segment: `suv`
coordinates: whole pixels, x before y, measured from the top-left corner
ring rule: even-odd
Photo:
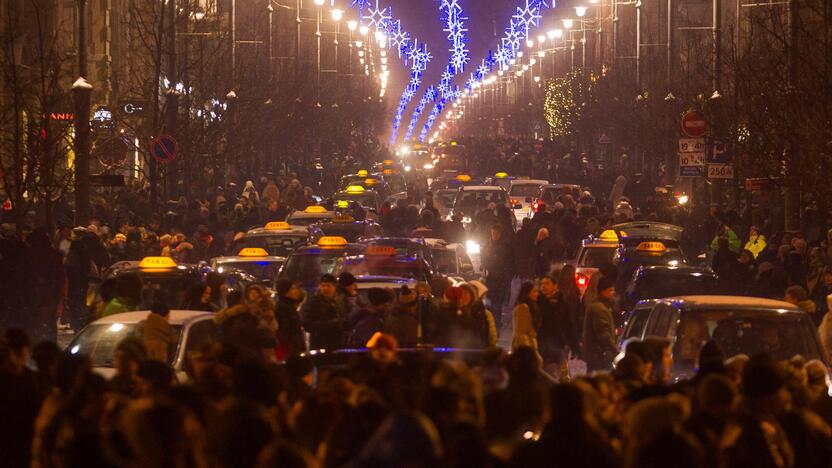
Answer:
[[[452,208],[449,213],[448,218],[450,219],[455,212],[461,211],[464,213],[463,222],[466,228],[468,227],[477,213],[487,208],[490,203],[495,202],[498,206],[502,205],[509,208],[508,197],[505,191],[501,187],[495,186],[483,186],[464,186],[459,188]],[[513,219],[512,225],[516,225],[516,219]]]
[[[715,340],[728,358],[740,354],[753,355],[763,353],[771,354],[775,359],[789,359],[799,354],[808,360],[816,358],[828,366],[828,362],[811,319],[802,309],[785,302],[760,298],[732,296],[681,296],[671,298],[642,302],[637,305],[626,326],[622,338],[621,347],[622,353],[628,340],[654,336],[667,337],[674,343],[672,349],[674,364],[670,374],[676,380],[693,375],[701,347],[709,340]]]

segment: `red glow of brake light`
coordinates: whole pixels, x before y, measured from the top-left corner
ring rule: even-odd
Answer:
[[[576,282],[577,286],[581,287],[585,287],[588,283],[588,279],[585,275],[581,274],[576,274]]]
[[[533,211],[536,212],[538,211],[539,207],[539,202],[537,201],[535,201],[532,206]]]
[[[511,199],[510,201],[512,205],[514,205],[518,204],[518,201],[515,199]]]

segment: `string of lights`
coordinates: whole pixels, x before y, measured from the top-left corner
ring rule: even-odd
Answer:
[[[522,4],[516,7],[515,12],[511,18],[502,38],[495,51],[489,50],[487,56],[480,63],[476,70],[470,74],[465,84],[465,94],[470,96],[473,92],[493,70],[495,66],[500,70],[507,70],[514,62],[523,42],[528,39],[530,30],[534,27],[538,27],[542,18],[542,10],[550,7],[545,0],[523,0]],[[429,117],[419,139],[424,139],[430,131],[436,119]]]

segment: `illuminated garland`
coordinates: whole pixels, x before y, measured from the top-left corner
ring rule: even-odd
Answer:
[[[581,107],[576,100],[576,96],[584,96],[589,99],[594,89],[592,84],[595,80],[591,79],[589,84],[584,83],[580,72],[571,72],[564,76],[547,80],[544,107],[544,115],[549,128],[550,138],[554,139],[564,137],[573,133],[575,124],[582,118]]]
[[[545,0],[523,0],[522,6],[517,7],[505,30],[505,33],[497,47],[496,52],[489,50],[486,59],[482,60],[476,71],[470,75],[466,81],[465,88],[466,94],[470,95],[475,85],[481,82],[487,74],[493,72],[493,67],[497,66],[499,70],[507,70],[515,59],[522,41],[528,39],[531,28],[539,26],[542,16],[542,9],[550,7]],[[434,112],[431,112],[433,119],[429,118],[421,134],[422,140],[428,134],[435,120]],[[438,115],[441,109],[436,114]]]
[[[429,86],[426,90],[412,116],[406,133],[405,140],[410,140],[419,118],[428,103],[436,101],[437,95],[436,88],[433,86]]]
[[[447,103],[452,102],[458,98],[460,94],[458,88],[452,85],[453,78],[464,71],[464,67],[470,60],[469,51],[467,47],[467,30],[464,23],[468,19],[464,14],[458,0],[441,0],[440,9],[445,26],[443,30],[448,33],[447,37],[450,44],[449,52],[451,53],[447,65],[437,88],[439,92],[438,100],[434,99],[435,104],[419,136],[420,141],[424,141],[426,135],[436,118]],[[411,119],[411,127],[415,128],[424,108],[417,108]],[[413,134],[410,130],[408,135]]]
[[[409,83],[402,94],[394,119],[391,134],[391,146],[395,144],[399,127],[401,122],[402,116],[408,105],[415,95],[421,84],[421,77],[432,57],[426,48],[425,44],[418,45],[418,40],[414,39],[413,44],[406,44],[404,52],[407,59],[411,61],[411,78]]]

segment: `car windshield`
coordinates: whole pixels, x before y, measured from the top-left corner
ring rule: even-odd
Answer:
[[[299,226],[309,226],[312,224],[317,223],[331,219],[335,215],[325,216],[305,216],[301,215],[300,217],[296,217],[290,216],[287,221],[290,225]]]
[[[490,203],[494,202],[498,205],[505,204],[506,200],[505,192],[497,190],[484,190],[480,191],[464,191],[459,193],[455,206],[455,209],[462,208],[472,208],[470,207],[485,208]]]
[[[116,346],[124,339],[137,333],[137,323],[124,324],[120,323],[108,323],[106,324],[92,324],[84,328],[77,337],[73,340],[68,348],[71,354],[82,354],[88,356],[92,362],[92,367],[113,367],[113,362]],[[181,339],[182,325],[172,325],[177,337],[177,343]],[[172,365],[177,346],[171,346],[171,354],[167,362]]]
[[[264,236],[248,236],[244,238],[244,247],[249,248],[262,248],[266,250],[269,255],[285,257],[289,255],[296,247],[304,245],[307,240],[307,236],[303,235],[284,235]]]
[[[337,261],[343,254],[341,250],[330,252],[323,252],[312,254],[296,254],[291,256],[287,261],[280,276],[300,283],[306,287],[315,285],[323,274],[331,274]]]
[[[674,265],[673,261],[677,264],[686,264],[686,260],[683,254],[679,251],[667,251],[658,255],[634,252],[623,257],[619,264],[619,279],[628,280],[632,279],[634,273],[638,267],[643,266],[668,265]]]
[[[578,267],[594,268],[598,268],[603,265],[611,262],[616,250],[615,248],[591,247],[583,249],[577,264]]]
[[[349,272],[356,276],[391,276],[403,278],[411,278],[423,281],[428,281],[423,262],[414,260],[413,258],[397,256],[378,256],[369,255],[360,257],[349,257],[340,262],[335,271],[336,276],[344,272]]]
[[[457,191],[453,190],[447,191],[439,191],[434,194],[434,200],[444,206],[448,206],[452,205],[457,194]]]
[[[690,311],[683,313],[676,333],[677,337],[674,348],[674,359],[679,367],[692,366],[698,358],[702,346],[709,340],[715,340],[727,357],[743,354],[750,356],[763,353],[770,354],[776,359],[789,359],[796,355],[802,355],[806,360],[822,359],[815,336],[815,331],[808,317],[794,313],[776,314],[769,311],[743,310],[729,310],[714,310]]]
[[[536,197],[539,192],[540,185],[530,184],[520,184],[518,185],[514,185],[510,187],[509,194],[512,197]]]
[[[266,281],[270,282],[274,280],[279,270],[282,263],[273,261],[247,261],[233,262],[222,262],[218,267],[218,272],[222,273],[230,268],[243,271],[255,277],[260,281]]]
[[[432,249],[431,253],[434,262],[438,271],[447,274],[454,274],[458,273],[458,265],[456,252],[443,248],[439,249]]]
[[[340,224],[334,223],[332,224],[321,225],[321,230],[325,236],[335,236],[342,237],[351,243],[357,242],[362,237],[371,237],[378,234],[378,231],[373,224],[369,226],[363,223],[346,223]]]
[[[141,305],[148,307],[156,302],[162,302],[172,308],[176,308],[183,303],[187,293],[192,287],[201,283],[199,277],[195,275],[174,275],[159,273],[143,274],[141,276],[142,283]]]
[[[339,201],[358,202],[361,206],[372,209],[378,209],[377,200],[376,196],[374,192],[368,193],[356,193],[352,194],[344,193],[337,195],[334,199],[336,202]]]
[[[696,275],[692,274],[661,274],[650,273],[640,276],[635,285],[632,294],[634,300],[655,299],[677,296],[715,294],[718,289],[718,282],[714,276],[700,274]]]

